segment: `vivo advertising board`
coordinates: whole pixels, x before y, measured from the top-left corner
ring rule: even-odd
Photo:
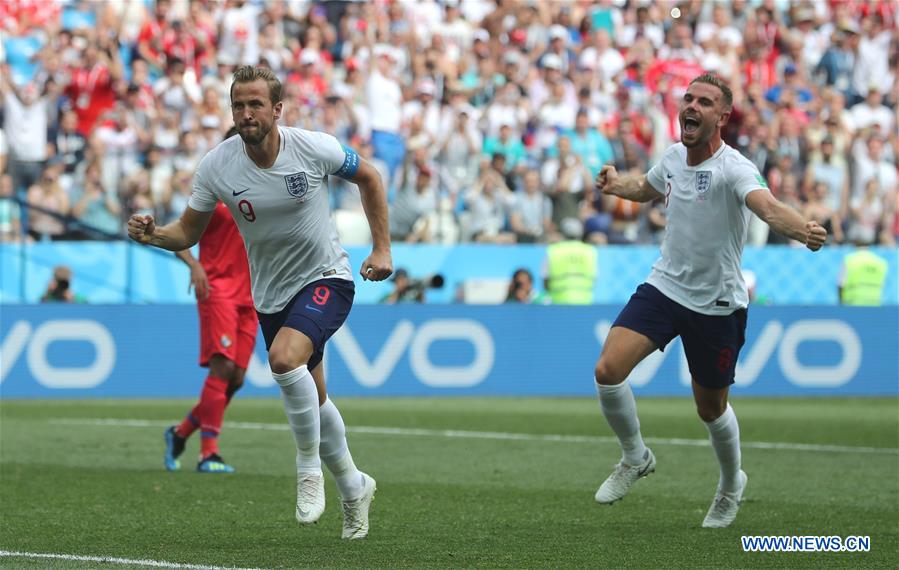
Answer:
[[[344,327],[329,342],[325,363],[331,393],[342,396],[433,396],[437,395],[594,396],[592,376],[596,358],[620,307],[414,305],[356,306]],[[198,339],[196,309],[183,305],[145,306],[0,305],[0,396],[7,398],[183,397],[195,397],[205,374],[197,365]],[[734,395],[770,396],[835,395],[899,395],[899,312],[898,308],[784,307],[752,307],[746,341],[738,365]],[[690,374],[678,339],[661,352],[656,352],[638,366],[629,379],[641,395],[689,395]],[[277,396],[278,392],[268,370],[260,334],[242,396]]]

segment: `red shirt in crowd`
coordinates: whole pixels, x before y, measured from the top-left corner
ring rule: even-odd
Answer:
[[[72,70],[70,83],[65,90],[66,95],[71,99],[74,110],[78,117],[78,131],[87,138],[100,118],[105,112],[114,106],[116,99],[113,83],[109,70],[105,65],[98,63],[91,68],[76,68]]]

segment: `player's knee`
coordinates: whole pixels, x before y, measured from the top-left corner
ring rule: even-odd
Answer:
[[[726,410],[727,405],[726,401],[722,402],[716,401],[703,401],[696,403],[698,416],[705,422],[709,423],[714,421],[723,415]]]
[[[301,354],[289,349],[275,351],[273,349],[269,354],[269,362],[272,372],[279,374],[283,374],[291,371],[306,363],[308,358],[304,360]]]
[[[626,375],[617,367],[611,363],[605,358],[600,358],[599,362],[596,364],[594,372],[596,383],[602,385],[617,385],[624,381]]]
[[[221,355],[217,354],[212,357],[209,363],[210,373],[213,375],[226,381],[230,384],[232,380],[237,374],[238,369],[233,361]]]
[[[233,377],[229,380],[229,384],[228,388],[229,396],[234,394],[241,389],[244,383],[244,379],[243,376],[238,374]]]

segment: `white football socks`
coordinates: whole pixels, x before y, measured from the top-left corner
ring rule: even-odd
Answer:
[[[363,493],[363,480],[361,474],[354,463],[348,447],[345,435],[345,424],[337,408],[329,398],[320,408],[321,437],[320,446],[320,457],[335,478],[341,496],[344,501],[349,501],[357,498]]]
[[[622,461],[629,466],[637,466],[644,463],[646,448],[641,434],[634,395],[627,381],[625,381],[617,385],[606,385],[596,384],[602,413],[619,440],[623,454]]]
[[[295,369],[282,374],[272,373],[273,377],[281,389],[285,411],[295,439],[297,450],[296,464],[298,473],[321,474],[321,462],[319,457],[320,437],[320,425],[318,395],[315,383],[305,364]]]
[[[720,478],[719,487],[726,492],[733,492],[737,490],[740,484],[739,475],[741,464],[740,438],[738,421],[732,408],[729,403],[723,415],[711,422],[706,422],[709,433],[711,444],[717,457],[720,467]]]

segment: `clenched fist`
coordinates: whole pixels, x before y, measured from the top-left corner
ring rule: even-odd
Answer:
[[[129,220],[127,225],[128,235],[132,240],[142,244],[149,244],[152,237],[156,230],[155,219],[150,215],[132,215]]]
[[[611,188],[618,178],[618,173],[614,166],[610,165],[604,165],[596,178],[595,183],[596,188],[605,194],[612,194]]]
[[[806,233],[806,247],[812,251],[818,251],[824,244],[827,237],[827,230],[814,221],[807,222],[805,227]]]

